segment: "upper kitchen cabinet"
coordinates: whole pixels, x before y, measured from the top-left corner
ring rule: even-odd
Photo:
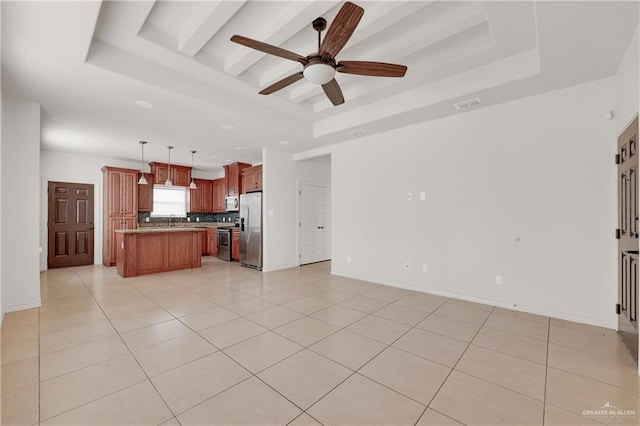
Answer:
[[[232,163],[224,166],[225,171],[225,175],[227,190],[227,195],[239,195],[242,191],[242,187],[241,172],[245,169],[251,167],[251,164],[241,163]]]
[[[213,206],[213,181],[205,179],[194,179],[197,189],[190,189],[190,212],[209,213],[214,211]]]
[[[138,212],[151,212],[153,208],[153,194],[154,176],[149,173],[143,173],[147,181],[147,185],[138,185]],[[140,177],[141,173],[138,173],[138,178]]]
[[[105,213],[108,215],[137,215],[137,191],[138,171],[135,170],[104,166],[102,170],[104,179],[103,183],[105,192]]]
[[[191,181],[191,167],[176,165],[171,164],[170,169],[171,177],[171,181],[174,186],[181,186],[188,187]],[[151,162],[149,164],[151,168],[151,172],[154,176],[154,182],[161,185],[165,183],[168,177],[169,166],[167,163]]]
[[[212,181],[212,196],[213,212],[218,213],[225,212],[225,198],[227,194],[226,183],[226,178],[220,178]]]
[[[242,183],[242,193],[262,191],[262,165],[258,165],[247,168],[242,171],[242,175],[241,179]]]

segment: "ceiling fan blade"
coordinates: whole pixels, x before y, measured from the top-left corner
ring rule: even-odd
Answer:
[[[407,67],[403,65],[392,64],[379,62],[359,61],[344,61],[337,64],[336,71],[343,73],[369,76],[388,77],[403,77],[407,71]]]
[[[342,49],[352,35],[364,13],[364,9],[350,2],[346,2],[340,10],[328,29],[320,48],[319,54],[326,60],[328,58],[333,59]]]
[[[256,50],[283,58],[302,63],[304,66],[308,62],[306,57],[269,44],[238,35],[233,35],[230,40],[234,42]]]
[[[259,94],[266,95],[273,93],[303,78],[303,72],[301,71],[296,73],[284,78],[284,79],[280,80],[259,92]]]
[[[336,106],[344,103],[344,99],[343,94],[335,78],[329,82],[321,86],[325,93],[334,106]]]

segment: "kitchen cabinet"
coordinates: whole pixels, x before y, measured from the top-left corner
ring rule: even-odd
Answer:
[[[208,213],[213,212],[213,197],[212,193],[213,187],[213,181],[205,179],[193,179],[197,187],[198,188],[190,190],[190,212]]]
[[[249,164],[236,162],[228,165],[224,165],[225,173],[226,185],[226,189],[227,195],[238,195],[242,193],[242,187],[241,172],[245,169],[252,166]]]
[[[188,187],[191,181],[191,167],[189,167],[171,164],[170,169],[172,185],[179,186]],[[167,181],[169,165],[167,163],[151,162],[149,164],[151,168],[151,172],[154,176],[154,182],[162,185]]]
[[[105,166],[102,168],[103,176],[103,262],[104,266],[115,266],[117,259],[117,251],[115,245],[115,230],[133,229],[137,229],[138,201],[138,171],[136,170]]]
[[[217,229],[213,228],[208,228],[207,231],[208,249],[209,255],[213,256],[217,256]]]
[[[225,198],[227,194],[226,183],[226,178],[221,178],[213,180],[212,185],[212,204],[213,212],[218,213],[225,212]]]
[[[262,165],[257,165],[245,169],[241,172],[242,178],[242,193],[262,191]]]
[[[201,255],[204,256],[209,254],[208,245],[208,236],[206,230],[202,232],[201,233],[201,241],[202,239],[201,248]]]
[[[232,231],[232,260],[235,261],[240,261],[240,232],[239,228],[233,228]]]
[[[151,212],[153,209],[153,190],[154,178],[152,174],[148,173],[143,173],[147,181],[147,185],[138,185],[138,212]],[[140,177],[141,173],[138,173],[138,180]]]

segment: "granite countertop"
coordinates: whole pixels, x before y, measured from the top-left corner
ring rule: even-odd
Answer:
[[[231,222],[180,222],[176,223],[172,223],[171,228],[182,228],[180,229],[189,228],[225,228],[234,227],[234,224]],[[140,223],[138,229],[170,229],[167,223]]]
[[[116,233],[131,234],[153,233],[184,232],[204,232],[207,230],[203,227],[175,227],[146,227],[135,229],[115,230]]]

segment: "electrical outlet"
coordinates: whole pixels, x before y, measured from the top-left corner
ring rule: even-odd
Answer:
[[[420,192],[419,197],[421,201],[425,201],[426,199],[426,193],[424,192]]]
[[[428,270],[428,264],[424,263],[422,265],[422,272],[427,272]]]
[[[413,197],[411,192],[410,191],[407,195],[407,199],[408,201],[412,201]]]
[[[150,218],[149,217],[145,217],[145,222],[148,222],[146,223],[150,222]]]
[[[351,256],[347,256],[346,261],[348,262],[346,263],[351,263]]]
[[[406,270],[410,270],[411,266],[409,262],[406,262],[405,264],[405,268]]]
[[[502,283],[502,276],[500,275],[496,275],[495,278],[495,283],[498,285],[502,285],[503,281]]]
[[[188,215],[187,220],[188,223],[189,221],[190,223],[191,219]]]

